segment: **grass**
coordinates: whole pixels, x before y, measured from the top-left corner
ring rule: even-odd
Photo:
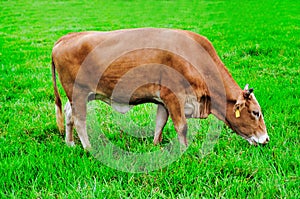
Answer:
[[[0,198],[200,198],[300,198],[300,167],[299,98],[300,94],[299,69],[300,58],[299,25],[299,3],[295,1],[211,1],[122,1],[118,0],[113,2],[43,1],[1,1],[0,6],[0,145]],[[154,171],[143,173],[128,173],[108,167],[83,150],[79,142],[74,148],[67,147],[55,124],[54,101],[50,69],[51,50],[55,41],[61,36],[67,33],[88,30],[110,30],[137,27],[161,27],[187,29],[204,35],[211,40],[221,58],[241,87],[248,83],[255,88],[256,95],[262,107],[271,141],[266,147],[253,147],[224,127],[218,140],[208,155],[202,157],[200,150],[211,120],[200,121],[201,126],[195,140],[183,155],[171,164]],[[160,150],[152,145],[152,137],[140,139],[125,133],[120,137],[121,126],[113,119],[107,119],[105,115],[99,114],[100,121],[104,122],[103,132],[110,136],[111,141],[130,151],[143,151]],[[176,135],[170,121],[164,132],[165,144]],[[148,116],[138,115],[140,121],[145,122]],[[148,106],[137,108],[136,112],[147,110]],[[101,108],[106,106],[99,104]]]

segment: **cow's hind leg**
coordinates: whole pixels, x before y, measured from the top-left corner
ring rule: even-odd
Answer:
[[[88,149],[91,147],[87,133],[86,122],[86,118],[87,104],[86,106],[87,100],[87,95],[79,95],[78,97],[77,95],[72,104],[72,112],[74,120],[75,127],[78,135],[82,144],[83,148]]]
[[[65,140],[67,144],[67,145],[72,146],[74,146],[75,145],[74,140],[73,134],[74,122],[72,114],[72,108],[70,102],[68,101],[65,106],[65,109],[64,109],[66,117],[66,135]]]
[[[161,142],[162,140],[162,132],[165,125],[167,121],[169,115],[167,110],[163,105],[159,104],[158,105],[157,109],[156,122],[156,126],[155,130],[154,141],[153,141],[155,145]]]

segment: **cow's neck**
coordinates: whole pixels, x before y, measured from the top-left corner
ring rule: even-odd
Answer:
[[[218,68],[220,72],[223,83],[224,88],[226,94],[225,95],[217,93],[211,93],[213,100],[212,102],[217,104],[217,106],[212,105],[212,108],[211,113],[213,114],[219,119],[227,123],[227,114],[231,112],[230,111],[235,103],[242,90],[234,80],[229,72],[225,67],[222,62],[218,62]],[[225,97],[226,99],[223,98]]]

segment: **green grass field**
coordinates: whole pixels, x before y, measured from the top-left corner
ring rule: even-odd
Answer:
[[[298,1],[277,1],[273,0],[259,1],[125,1],[118,0],[109,2],[79,1],[54,2],[44,1],[0,1],[0,8],[0,198],[229,198],[300,198],[300,134],[299,130],[300,62],[300,12],[300,5]],[[200,150],[211,120],[199,121],[202,127],[198,131],[195,140],[183,155],[171,164],[154,171],[143,173],[128,173],[108,167],[83,150],[77,139],[76,147],[68,147],[59,133],[55,120],[54,97],[51,76],[51,52],[54,42],[60,37],[70,32],[89,30],[111,30],[138,27],[157,27],[187,29],[202,34],[211,40],[218,53],[238,84],[242,87],[247,83],[253,88],[262,108],[271,142],[266,146],[253,147],[229,129],[224,127],[220,136],[210,153],[202,157]],[[107,114],[99,114],[103,130],[112,141],[127,150],[138,151],[151,151],[159,150],[159,146],[153,146],[151,137],[144,139],[136,138],[125,133],[120,134],[122,127],[113,119],[107,119]],[[137,122],[147,122],[147,115],[139,114],[139,110],[152,112],[151,106],[144,106],[135,108]],[[164,143],[176,135],[170,121],[164,131]],[[65,102],[67,102],[61,86],[60,91]],[[97,104],[104,109],[110,109],[102,104]]]

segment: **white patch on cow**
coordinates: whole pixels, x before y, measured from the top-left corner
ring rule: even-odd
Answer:
[[[72,108],[69,101],[66,104],[64,109],[66,117],[66,134],[65,141],[68,146],[75,146],[73,135],[74,120],[73,119],[72,112]]]
[[[259,137],[253,136],[250,138],[256,142],[256,143],[265,144],[269,141],[269,137],[267,133],[266,133],[261,136]]]
[[[194,111],[194,107],[193,104],[187,103],[186,103],[184,107],[184,110],[185,116],[189,118],[190,116],[191,118]]]
[[[109,105],[111,105],[112,101],[111,103],[111,99],[106,96],[106,95],[98,93],[95,94],[91,92],[89,95],[94,95],[94,96],[96,100],[100,100],[104,102]]]
[[[111,106],[118,112],[124,114],[130,110],[133,106],[127,104],[123,104],[114,102],[112,102]]]
[[[200,116],[200,103],[198,102],[196,97],[194,96],[188,96],[187,95],[186,100],[184,107],[184,112],[186,117],[189,118],[199,118]]]
[[[95,100],[100,100],[105,103],[109,105],[115,110],[120,113],[124,114],[130,110],[133,106],[127,104],[115,102],[110,98],[103,94],[97,93],[98,94],[90,93],[89,96],[95,95],[94,96]]]

